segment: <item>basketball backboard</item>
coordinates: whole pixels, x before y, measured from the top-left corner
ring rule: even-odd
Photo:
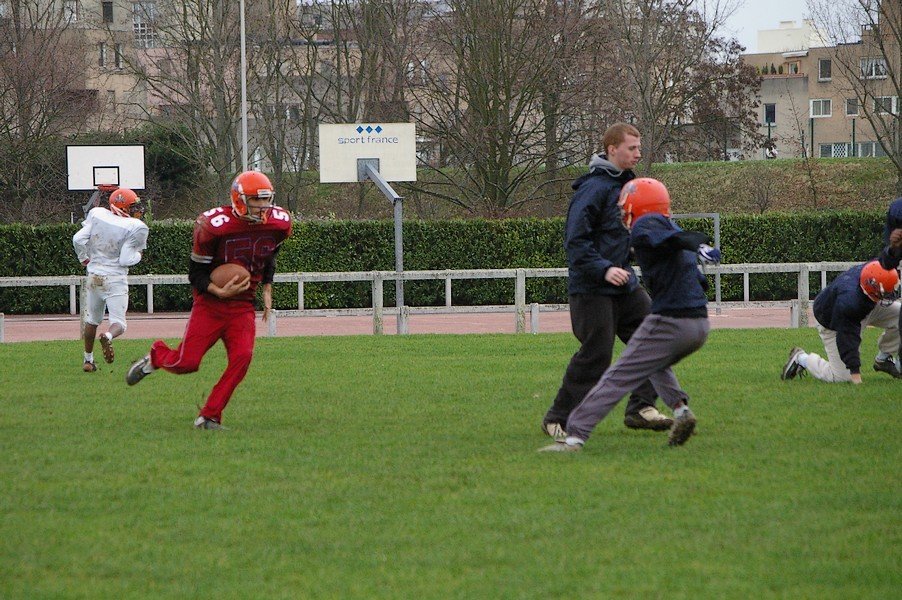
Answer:
[[[144,145],[66,145],[67,159],[68,191],[94,191],[100,185],[112,185],[138,190],[145,189],[145,166]]]
[[[416,138],[414,123],[365,123],[363,124],[319,124],[320,174],[320,183],[346,183],[359,181],[358,168],[358,159],[374,159],[378,161],[378,172],[387,181],[416,181]]]

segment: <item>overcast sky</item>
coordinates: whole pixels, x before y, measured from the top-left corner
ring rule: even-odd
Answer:
[[[757,31],[767,29],[778,29],[780,21],[793,20],[798,24],[809,15],[805,0],[743,0],[741,5],[727,22],[724,33],[736,37],[742,45],[747,48],[746,52],[751,53],[757,52]]]

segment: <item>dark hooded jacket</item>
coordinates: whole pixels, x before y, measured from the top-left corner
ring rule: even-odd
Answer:
[[[620,192],[624,184],[635,177],[632,171],[619,169],[603,155],[594,155],[590,161],[588,173],[575,180],[572,185],[574,192],[570,202],[567,216],[564,246],[569,266],[568,292],[572,295],[615,295],[631,293],[638,285],[638,280],[629,262],[630,247],[629,232],[622,223],[618,201]],[[630,279],[627,285],[615,286],[604,280],[605,273],[612,265],[630,271]]]
[[[840,357],[851,373],[860,373],[861,322],[877,305],[861,290],[860,279],[865,263],[854,267],[841,274],[817,295],[813,304],[813,312],[816,319],[822,326],[837,333],[836,342]]]
[[[902,228],[902,197],[898,197],[890,206],[887,215],[884,233],[884,244],[889,244],[889,236],[893,229]]]

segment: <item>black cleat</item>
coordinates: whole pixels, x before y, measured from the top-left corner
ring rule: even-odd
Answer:
[[[112,341],[105,334],[100,336],[99,340],[102,350],[103,355],[105,362],[112,364],[114,360],[114,351]]]
[[[674,416],[674,423],[669,436],[668,445],[673,446],[679,446],[684,444],[692,435],[695,429],[697,421],[693,413],[688,409],[679,417]]]
[[[149,374],[144,371],[143,368],[150,363],[150,355],[148,355],[143,358],[133,363],[126,374],[125,378],[128,385],[132,386],[136,384]]]
[[[892,357],[881,360],[875,359],[873,366],[874,371],[886,373],[896,378],[902,378],[902,372],[899,371]]]
[[[798,363],[798,355],[804,353],[803,348],[795,347],[790,351],[788,360],[784,366],[781,375],[781,380],[791,380],[805,372],[805,368]]]

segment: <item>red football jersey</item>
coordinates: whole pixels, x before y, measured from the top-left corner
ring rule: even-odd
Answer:
[[[195,222],[191,260],[199,263],[212,264],[213,268],[225,263],[235,263],[243,266],[251,273],[251,284],[248,290],[227,300],[242,300],[254,302],[256,289],[262,278],[265,266],[280,245],[291,233],[292,226],[290,213],[279,207],[273,207],[265,223],[254,223],[238,218],[233,214],[231,205],[225,205],[201,213]]]

